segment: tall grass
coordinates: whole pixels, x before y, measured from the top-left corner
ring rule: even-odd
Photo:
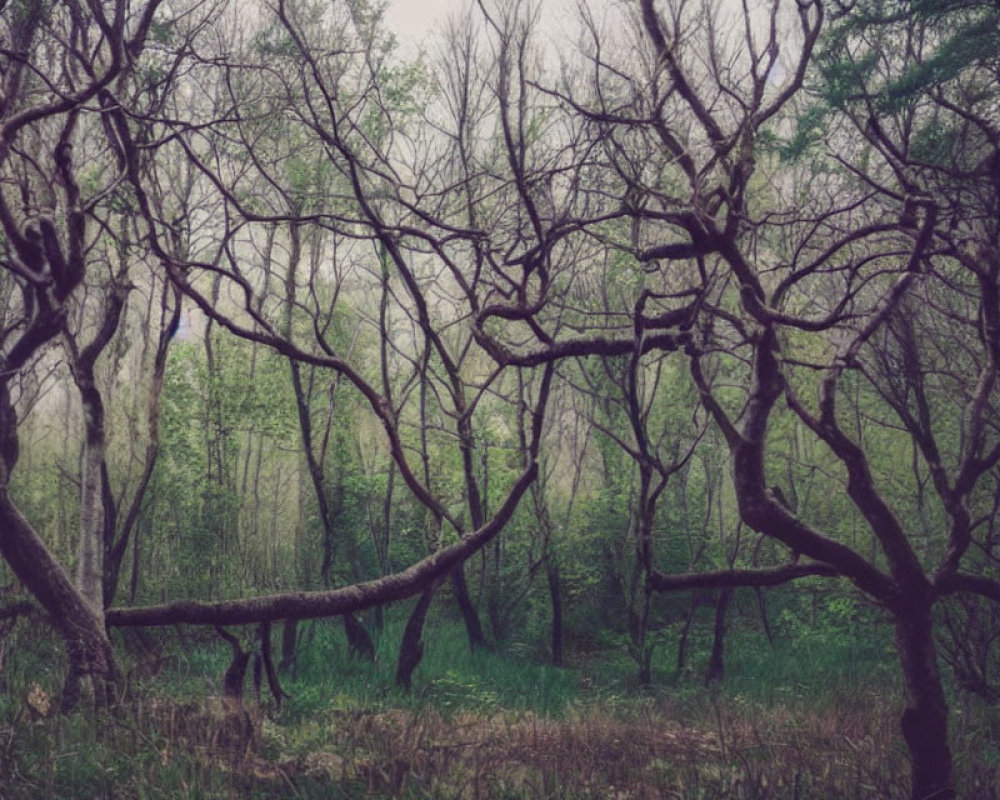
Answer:
[[[279,712],[265,694],[258,705],[249,686],[246,708],[235,710],[214,698],[229,657],[228,646],[206,635],[189,634],[182,644],[170,633],[162,675],[136,686],[132,698],[108,713],[62,717],[31,712],[27,693],[51,693],[58,670],[40,671],[40,644],[14,657],[0,701],[0,797],[6,798],[568,798],[803,798],[859,800],[906,797],[909,763],[898,734],[898,691],[885,635],[875,629],[856,635],[829,629],[822,635],[785,631],[772,648],[750,628],[735,626],[729,639],[726,683],[706,691],[699,678],[711,643],[700,631],[692,642],[691,670],[677,675],[675,645],[666,631],[657,651],[653,688],[634,686],[634,666],[623,647],[571,652],[571,668],[556,669],[534,662],[535,642],[514,642],[495,650],[470,652],[461,623],[443,616],[428,623],[424,658],[408,695],[394,686],[395,659],[403,620],[391,620],[378,642],[374,664],[350,656],[336,621],[304,626],[297,676],[284,682],[290,697]],[[953,740],[965,798],[1000,799],[1000,711],[957,697]]]
[[[290,713],[306,713],[324,708],[345,709],[396,707],[418,709],[432,706],[443,712],[458,710],[494,711],[501,708],[551,714],[558,713],[580,694],[580,677],[573,672],[531,662],[526,656],[524,647],[516,645],[504,650],[488,649],[470,650],[463,627],[456,622],[430,623],[424,637],[424,657],[414,676],[412,692],[405,693],[394,684],[398,647],[405,619],[390,622],[376,641],[376,658],[373,664],[352,656],[345,648],[340,628],[332,623],[321,623],[311,634],[311,644],[300,654],[297,678],[289,687],[291,694]]]

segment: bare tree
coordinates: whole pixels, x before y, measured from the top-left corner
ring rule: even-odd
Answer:
[[[997,597],[993,581],[960,571],[972,543],[972,493],[1000,456],[994,433],[996,274],[989,247],[954,216],[951,226],[963,231],[961,246],[940,224],[960,206],[930,180],[912,148],[923,111],[883,104],[863,88],[873,66],[862,58],[839,81],[841,118],[831,115],[823,141],[832,153],[812,162],[808,190],[793,183],[761,145],[770,120],[782,131],[781,111],[801,87],[823,19],[822,4],[799,4],[791,10],[713,7],[702,18],[682,4],[658,4],[645,0],[633,20],[646,71],[632,62],[604,60],[607,49],[592,52],[596,99],[585,101],[566,91],[563,98],[591,120],[615,147],[621,199],[642,227],[639,259],[668,275],[681,269],[698,292],[697,319],[685,347],[702,404],[728,443],[740,516],[749,527],[787,546],[790,562],[768,569],[653,577],[658,588],[763,586],[807,575],[842,575],[892,614],[907,699],[901,727],[913,758],[913,797],[954,797],[945,700],[934,647],[932,607],[940,598],[963,589]],[[789,507],[768,480],[775,443],[770,429],[783,404],[828,451],[844,478],[844,491],[878,548],[875,557]],[[887,402],[895,426],[913,439],[948,521],[946,539],[928,548],[920,531],[911,532],[873,465],[874,451],[860,431],[851,430],[846,382],[862,379]],[[946,450],[931,399],[930,382],[963,399],[961,437]],[[958,125],[988,132],[992,123],[938,94],[934,101],[959,119]],[[955,369],[942,384],[933,359],[969,352],[968,369]],[[720,32],[734,22],[742,26],[740,48],[730,47]],[[976,230],[989,214],[963,207]],[[959,331],[953,345],[940,335],[946,328]],[[798,18],[798,37],[782,29]],[[886,59],[911,57],[884,49]]]
[[[475,422],[502,371],[489,363],[471,335],[461,331],[484,290],[479,283],[470,284],[458,259],[483,232],[459,227],[450,219],[449,194],[442,190],[440,206],[419,210],[408,198],[443,176],[413,172],[413,165],[398,161],[400,149],[431,146],[409,130],[406,114],[386,105],[382,97],[387,67],[380,59],[378,33],[369,17],[344,9],[315,21],[292,4],[279,4],[275,10],[262,9],[261,28],[244,38],[249,49],[274,55],[269,69],[221,57],[197,67],[221,82],[204,84],[215,99],[204,108],[206,120],[159,120],[164,148],[172,148],[197,167],[223,204],[217,247],[201,258],[179,258],[164,246],[165,224],[149,201],[142,175],[133,167],[131,176],[154,254],[167,265],[181,289],[211,321],[234,334],[268,346],[300,363],[330,370],[365,401],[380,424],[400,477],[417,499],[460,538],[403,573],[349,588],[312,595],[244,601],[237,613],[271,620],[274,609],[301,601],[301,618],[368,607],[424,590],[447,567],[450,571],[502,527],[535,474],[534,455],[507,490],[507,498],[486,518],[475,465]],[[378,279],[377,290],[407,322],[393,350],[417,355],[424,392],[400,391],[367,361],[368,353],[344,351],[325,332],[334,302],[342,314],[362,305],[369,275]],[[292,232],[280,245],[293,244],[300,228],[322,231],[329,251],[280,275],[285,291],[280,294],[267,290],[273,264],[255,261],[245,237],[278,225]],[[334,176],[320,187],[293,187],[292,156],[253,146],[266,117],[282,112],[291,122],[288,138],[312,141],[321,160],[313,166]],[[427,427],[417,411],[421,397],[431,398],[439,414],[429,427],[438,444],[456,453],[461,465],[463,514],[438,496],[437,476],[411,463],[428,455],[420,440]],[[286,193],[320,191],[324,202],[274,208],[254,198],[261,185],[271,185]],[[537,418],[530,427],[528,453],[536,453],[550,378],[544,379],[531,402]],[[208,132],[246,144],[249,158],[236,162],[222,146],[206,150],[202,143]],[[149,624],[167,610],[127,610],[112,613],[113,624]],[[337,266],[346,260],[367,266],[345,278]],[[324,47],[332,36],[345,48],[332,54]],[[386,270],[393,275],[388,294],[380,286]],[[269,80],[251,83],[247,76],[266,72]],[[208,623],[221,611],[202,608]],[[134,165],[137,149],[133,141],[127,154]],[[308,82],[299,81],[303,69],[311,76]],[[440,269],[448,279],[432,280]],[[258,86],[261,96],[246,95]]]
[[[125,78],[141,51],[159,3],[65,3],[53,8],[39,2],[13,3],[3,16],[2,97],[0,104],[0,160],[6,177],[0,195],[0,220],[6,240],[2,267],[12,278],[5,288],[21,295],[17,314],[9,316],[2,333],[3,366],[0,384],[0,428],[3,444],[0,507],[1,551],[9,565],[50,615],[66,640],[69,665],[62,703],[65,709],[76,705],[82,690],[90,691],[98,704],[109,701],[116,669],[103,622],[103,512],[100,467],[100,411],[88,386],[88,362],[99,353],[103,332],[94,340],[96,348],[79,350],[77,364],[90,418],[91,447],[84,478],[82,588],[77,588],[18,509],[7,488],[19,456],[17,404],[21,377],[33,360],[43,357],[65,328],[68,307],[80,292],[88,271],[88,225],[91,209],[122,176],[117,173],[95,193],[83,193],[81,174],[93,143],[104,156],[120,145],[109,131],[93,140],[86,135],[91,128],[101,132],[100,115],[92,112],[116,83]]]

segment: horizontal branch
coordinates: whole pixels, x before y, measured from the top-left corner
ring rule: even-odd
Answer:
[[[1000,582],[986,577],[972,575],[950,571],[937,575],[934,584],[939,594],[943,596],[960,593],[970,593],[979,595],[1000,603]]]
[[[823,577],[837,577],[841,574],[833,567],[827,564],[813,562],[811,563],[794,563],[771,569],[741,570],[737,569],[675,575],[670,575],[655,571],[650,576],[652,588],[657,591],[675,591],[691,589],[704,589],[775,586],[801,578],[818,576]]]
[[[510,519],[523,495],[537,475],[537,462],[532,462],[513,486],[505,502],[492,519],[479,529],[400,572],[379,579],[329,591],[286,593],[211,603],[192,601],[182,601],[154,606],[110,609],[106,615],[106,624],[115,627],[135,627],[183,624],[208,625],[235,625],[277,621],[284,619],[304,619],[336,616],[398,601],[418,594],[434,581],[471,556],[498,534]]]
[[[499,365],[507,367],[534,367],[576,357],[600,356],[611,357],[630,355],[636,350],[634,337],[615,339],[600,337],[555,342],[543,348],[525,352],[514,352],[490,337],[477,326],[471,330],[477,341]],[[680,350],[689,339],[687,333],[675,334],[664,333],[645,336],[641,343],[641,353],[645,354],[655,350],[669,352]],[[659,327],[660,320],[654,320]]]

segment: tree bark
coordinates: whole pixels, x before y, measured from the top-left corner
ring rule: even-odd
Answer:
[[[345,613],[343,617],[343,623],[350,652],[354,655],[358,656],[369,662],[374,662],[375,656],[375,648],[369,633],[362,623],[351,613]]]
[[[485,646],[485,639],[478,615],[468,591],[464,570],[464,561],[456,566],[451,574],[451,582],[455,598],[463,617],[469,642],[470,650],[475,650]]]
[[[83,597],[97,608],[103,608],[104,593],[105,513],[102,478],[105,455],[104,416],[103,402],[90,374],[90,383],[84,384],[78,379],[85,422],[85,438],[81,472],[80,513],[80,528],[78,544],[77,584]]]
[[[4,486],[0,492],[0,552],[19,579],[45,609],[66,642],[68,659],[67,676],[64,684],[61,706],[64,711],[71,711],[85,695],[91,695],[95,706],[102,707],[114,700],[114,689],[118,677],[109,640],[99,613],[100,606],[95,607],[85,599],[30,525],[10,500],[7,490]]]
[[[118,676],[109,639],[101,615],[100,602],[95,606],[84,597],[10,498],[8,491],[9,476],[17,460],[19,449],[16,431],[16,415],[11,402],[7,384],[0,382],[0,511],[0,553],[18,578],[44,608],[63,637],[67,646],[68,665],[61,703],[63,711],[72,710],[85,695],[91,695],[95,706],[101,707],[113,701]]]
[[[260,654],[269,689],[278,710],[280,711],[283,698],[287,696],[281,686],[279,677],[273,661],[271,641],[271,623],[262,623],[259,627],[260,649]]]
[[[705,677],[706,686],[722,680],[724,676],[724,650],[726,626],[726,617],[733,590],[732,588],[725,588],[719,591],[717,599],[715,613],[713,645],[708,668]]]
[[[223,696],[237,703],[242,704],[246,671],[250,660],[251,653],[243,649],[239,639],[217,625],[217,633],[230,645],[232,652],[231,661],[223,676]]]
[[[404,632],[397,663],[396,680],[397,685],[409,691],[412,685],[412,674],[422,659],[423,653],[422,634],[423,626],[437,587],[437,581],[424,591],[419,598],[410,616]]]
[[[84,423],[84,438],[80,478],[80,526],[78,544],[77,585],[84,598],[97,608],[105,608],[105,563],[112,544],[114,527],[115,503],[109,487],[105,455],[106,445],[104,402],[95,377],[96,362],[117,331],[124,307],[127,289],[112,282],[103,310],[100,328],[92,341],[80,349],[75,336],[67,332],[65,338],[70,357],[70,368],[79,393]]]
[[[956,797],[953,775],[952,756],[948,740],[948,707],[937,663],[930,604],[901,604],[896,611],[895,635],[905,686],[906,705],[901,719],[901,729],[911,755],[912,800],[949,800]]]
[[[639,589],[641,597],[638,603],[633,602],[628,611],[629,631],[631,642],[630,651],[638,667],[638,681],[641,686],[650,686],[652,682],[652,663],[653,647],[648,638],[648,629],[652,592],[647,581],[643,580],[642,585]],[[635,568],[645,574],[645,568],[638,564]]]
[[[763,629],[769,644],[773,647],[774,643],[773,632],[771,626],[764,592],[762,587],[755,587],[755,592],[757,600],[758,609]]]
[[[282,627],[281,648],[281,656],[278,667],[279,671],[295,677],[297,669],[297,648],[298,620],[294,618],[285,619]]]

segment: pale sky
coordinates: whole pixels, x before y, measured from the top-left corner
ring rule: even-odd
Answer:
[[[385,21],[389,29],[395,33],[404,52],[410,48],[416,48],[425,42],[427,36],[436,29],[441,30],[445,21],[451,16],[460,13],[465,7],[475,4],[475,0],[389,0],[385,16]],[[541,7],[543,25],[555,25],[557,29],[563,27],[565,16],[573,6],[573,0],[535,0]]]
[[[448,16],[459,11],[463,6],[465,0],[390,0],[385,17],[387,25],[398,37],[401,45],[405,46],[421,44],[428,33],[441,25]]]

